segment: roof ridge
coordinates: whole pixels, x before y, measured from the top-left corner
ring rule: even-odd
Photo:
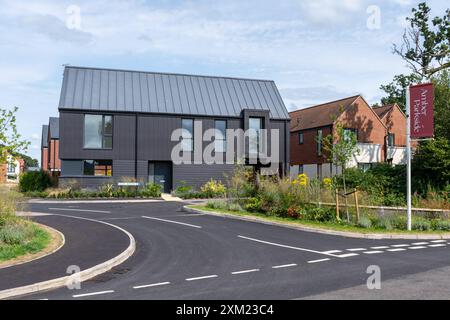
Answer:
[[[79,69],[92,70],[108,71],[123,72],[127,72],[138,73],[151,74],[164,75],[183,76],[198,77],[207,78],[224,79],[241,80],[251,81],[270,82],[275,82],[274,80],[264,79],[240,78],[241,77],[221,76],[205,75],[195,74],[177,73],[167,72],[148,71],[138,70],[130,70],[124,69],[108,68],[94,67],[76,66],[66,65],[65,68]]]
[[[289,112],[290,114],[292,113],[299,112],[301,111],[310,109],[322,106],[329,104],[335,103],[340,101],[347,100],[353,98],[355,98],[355,100],[362,95],[360,94],[357,95],[348,97],[332,101],[331,101],[324,103],[308,107],[304,108]]]

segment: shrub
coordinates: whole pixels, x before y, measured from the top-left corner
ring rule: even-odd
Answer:
[[[201,187],[201,191],[205,198],[223,197],[226,193],[226,189],[224,185],[219,181],[217,181],[212,179],[206,183]]]
[[[394,229],[402,230],[406,230],[407,228],[407,217],[404,215],[396,215],[392,217],[391,222]]]
[[[144,189],[140,192],[141,195],[146,197],[157,198],[161,196],[162,189],[161,185],[160,185],[153,183],[148,183]]]
[[[294,207],[290,207],[287,212],[287,216],[294,219],[298,219],[300,215],[299,216],[299,212],[298,208]]]
[[[227,205],[226,201],[222,200],[209,200],[206,205],[209,208],[213,209],[217,209],[226,210],[227,209]]]
[[[241,208],[240,204],[236,203],[231,203],[227,206],[228,210],[236,212],[242,212],[244,211],[242,207]]]
[[[37,191],[41,192],[48,188],[52,186],[52,181],[50,176],[48,172],[40,171],[34,172],[26,172],[21,175],[19,181],[19,188],[21,192]]]
[[[426,231],[431,230],[431,223],[430,221],[423,218],[415,217],[417,218],[413,218],[412,223],[412,230],[422,231]]]
[[[258,212],[262,211],[262,204],[261,199],[257,198],[250,198],[246,203],[244,206],[245,210],[251,212]]]
[[[361,216],[359,221],[358,226],[364,228],[371,228],[372,226],[372,222],[369,217],[365,216]]]
[[[33,229],[29,226],[23,223],[10,223],[0,228],[0,242],[9,245],[23,244],[28,238],[32,237],[33,233]]]
[[[371,223],[374,228],[390,230],[393,230],[394,228],[393,221],[392,217],[388,216],[383,216],[379,217],[377,216],[371,218]]]
[[[450,220],[436,220],[432,221],[432,229],[439,231],[450,231]]]
[[[308,220],[320,222],[325,222],[334,221],[335,219],[335,209],[331,207],[310,207],[312,208],[307,208],[305,218]]]
[[[105,184],[99,187],[100,194],[106,197],[110,197],[109,198],[113,197],[114,193],[114,185],[112,184]],[[74,193],[75,197],[79,196],[80,193],[76,191]]]

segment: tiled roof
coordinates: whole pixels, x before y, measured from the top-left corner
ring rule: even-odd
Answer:
[[[335,120],[346,108],[354,103],[359,96],[359,95],[338,100],[302,109],[296,111],[290,112],[291,120],[291,131],[295,131],[308,129],[322,127],[332,125]]]

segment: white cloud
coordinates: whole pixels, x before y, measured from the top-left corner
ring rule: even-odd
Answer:
[[[330,0],[307,0],[305,1],[300,1],[300,7],[306,18],[310,21],[317,23],[324,23],[329,25],[332,24],[346,22],[353,14],[360,12],[364,9],[365,0],[344,0],[340,1]],[[354,19],[350,20],[354,22]]]

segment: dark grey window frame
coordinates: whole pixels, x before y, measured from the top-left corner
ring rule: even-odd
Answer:
[[[298,135],[298,140],[299,138],[298,143],[299,145],[303,145],[304,143],[304,134],[303,132],[299,132]]]
[[[216,122],[223,122],[225,123],[225,127],[224,138],[221,140],[219,141],[223,141],[223,151],[216,152],[216,145],[215,148],[215,152],[220,153],[225,153],[227,149],[227,137],[228,121],[225,119],[214,119],[214,129],[217,130]],[[217,140],[218,142],[219,140],[215,135],[215,144]]]
[[[322,156],[323,152],[322,151],[323,145],[322,147],[323,131],[322,129],[318,129],[317,132],[317,154],[318,156]]]
[[[110,114],[104,114],[88,113],[84,113],[83,116],[83,149],[86,150],[113,150],[114,144],[114,137],[113,139],[114,133],[114,115]],[[102,116],[102,126],[101,139],[102,147],[100,148],[93,148],[85,147],[85,120],[87,115],[91,115]],[[106,134],[104,133],[105,121],[105,117],[111,117],[112,125],[112,133],[110,134]],[[111,147],[104,147],[104,143],[105,137],[111,137]]]
[[[94,159],[96,160],[90,159],[86,159],[82,160],[82,176],[85,177],[103,178],[108,177],[113,177],[113,160],[109,159]],[[95,168],[96,162],[111,162],[110,166],[111,168],[111,175],[106,175],[108,174],[102,175],[96,175],[95,172]],[[85,162],[87,162],[88,161],[92,161],[93,163],[94,168],[92,169],[94,170],[92,175],[90,174],[86,174],[85,167]],[[108,170],[106,169],[105,173],[107,173]],[[105,165],[108,166],[110,165]]]
[[[183,140],[185,140],[185,138],[183,137],[181,137],[181,141],[182,151],[191,153],[194,152],[194,148],[195,144],[194,145],[195,133],[195,120],[194,118],[184,117],[181,120],[181,128],[184,129],[183,125],[183,121],[187,120],[188,121],[192,121],[192,129],[191,136],[192,134],[191,143],[191,150],[184,150],[183,147]]]
[[[391,147],[395,146],[395,134],[391,133],[389,133],[387,137],[387,144],[390,148]],[[391,140],[392,138],[392,142]]]

